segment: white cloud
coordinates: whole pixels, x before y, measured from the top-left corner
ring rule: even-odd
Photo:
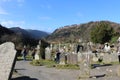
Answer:
[[[83,17],[83,14],[79,12],[77,14],[78,17]]]
[[[51,20],[53,18],[46,16],[42,16],[44,17],[39,17],[40,20]]]
[[[0,7],[0,14],[7,15],[8,14],[4,9]]]
[[[0,0],[0,1],[5,2],[9,2],[14,0]]]
[[[23,6],[23,3],[26,1],[24,0],[17,0],[18,6]]]
[[[24,0],[0,0],[0,4],[10,3],[14,2],[19,6],[23,6],[23,3],[26,1]]]
[[[24,0],[17,0],[18,3],[24,3],[26,1]]]
[[[1,21],[0,24],[7,27],[20,27],[24,25],[26,23],[23,21],[14,21],[8,20],[10,21]]]
[[[44,5],[46,4],[41,4],[40,6],[41,8],[50,9],[52,8],[52,6],[48,4]]]

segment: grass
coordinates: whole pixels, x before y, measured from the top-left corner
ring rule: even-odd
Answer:
[[[31,65],[36,66],[42,66],[43,65],[40,60],[34,60],[30,62]]]
[[[49,66],[55,65],[55,62],[54,62],[50,60],[34,60],[29,63],[35,66],[46,66],[51,67]]]
[[[117,60],[116,62],[111,62],[112,65],[115,65],[120,64]]]
[[[28,55],[26,56],[26,60],[32,60],[32,56]],[[17,58],[18,62],[19,60],[23,60],[23,56],[18,56]]]
[[[79,65],[75,64],[66,64],[64,65],[57,65],[56,68],[59,69],[72,69],[79,70],[80,69]]]
[[[54,68],[52,67],[59,69],[80,69],[79,66],[80,65],[74,64],[70,64],[60,65],[55,63],[54,61],[50,60],[34,60],[30,62],[31,65],[36,66],[45,66],[49,68]]]

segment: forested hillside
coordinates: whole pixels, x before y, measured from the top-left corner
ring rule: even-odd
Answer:
[[[95,27],[101,23],[105,23],[110,25],[108,26],[111,27],[115,30],[115,33],[119,34],[120,32],[120,24],[114,22],[106,21],[97,21],[93,22],[90,22],[82,24],[77,24],[65,26],[55,30],[48,38],[47,36],[47,40],[54,42],[75,42],[79,40],[80,39],[84,41],[89,41],[90,39],[90,34],[91,30],[95,28]]]

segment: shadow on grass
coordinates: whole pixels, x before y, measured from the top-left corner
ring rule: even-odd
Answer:
[[[105,74],[101,75],[90,76],[90,78],[96,77],[97,78],[105,77]]]
[[[92,68],[101,67],[108,66],[112,66],[112,64],[92,64],[91,66]]]
[[[39,79],[33,78],[31,78],[27,76],[23,76],[19,77],[10,79],[13,80],[37,80]]]
[[[20,70],[27,70],[23,68],[20,69],[14,69],[15,71]]]

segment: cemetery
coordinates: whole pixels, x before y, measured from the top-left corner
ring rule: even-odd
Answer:
[[[81,43],[82,42],[76,43],[68,43],[64,44],[60,43],[53,43],[43,46],[43,44],[40,40],[39,42],[35,49],[35,53],[34,58],[30,57],[29,58],[27,57],[28,55],[29,57],[33,53],[32,50],[27,50],[28,49],[24,46],[24,51],[26,48],[26,51],[29,53],[26,56],[21,56],[22,59],[20,60],[21,61],[35,67],[39,69],[40,67],[44,66],[47,68],[52,68],[58,70],[64,69],[63,70],[63,71],[66,70],[76,70],[77,77],[73,80],[90,80],[104,78],[105,80],[112,78],[114,79],[115,77],[120,78],[120,70],[118,54],[119,50],[118,50],[120,46],[119,39],[118,40],[118,44],[112,45],[112,47],[109,43],[105,43],[103,48],[100,48],[101,45],[97,44],[98,45],[91,43],[93,42]],[[1,52],[0,53],[1,59],[0,63],[1,71],[0,77],[4,77],[6,78],[2,80],[10,80],[13,74],[13,70],[15,69],[15,63],[18,62],[19,62],[19,60],[17,62],[17,60],[16,52],[14,44],[10,42],[6,42],[6,43],[0,45]],[[23,52],[22,55],[26,52],[21,51]],[[26,57],[25,60],[24,57]],[[13,80],[15,80],[14,77]],[[13,54],[10,54],[11,53]]]
[[[51,43],[50,45],[46,46],[43,52],[44,52],[44,57],[43,59],[40,52],[42,51],[40,49],[42,48],[41,45],[42,44],[40,40],[39,43],[36,48],[36,55],[34,60],[29,63],[35,66],[45,66],[50,68],[63,69],[70,69],[70,70],[74,69],[79,71],[78,79],[81,80],[86,79],[90,80],[89,79],[93,80],[91,79],[102,77],[118,76],[119,78],[120,73],[119,71],[120,69],[117,67],[113,70],[109,68],[110,67],[115,65],[119,65],[118,53],[117,52],[117,47],[119,47],[119,45],[113,46],[113,44],[111,48],[109,43],[105,43],[103,48],[99,48],[99,44],[96,48],[95,46],[97,46],[91,42],[85,43],[71,43],[63,44],[59,43],[57,44],[53,44]],[[99,66],[100,68],[105,67],[109,67],[103,72],[105,73],[101,72],[100,72]],[[95,73],[94,71],[95,69]]]
[[[0,0],[0,80],[120,80],[120,18],[120,9],[119,11],[120,4],[120,0]]]

